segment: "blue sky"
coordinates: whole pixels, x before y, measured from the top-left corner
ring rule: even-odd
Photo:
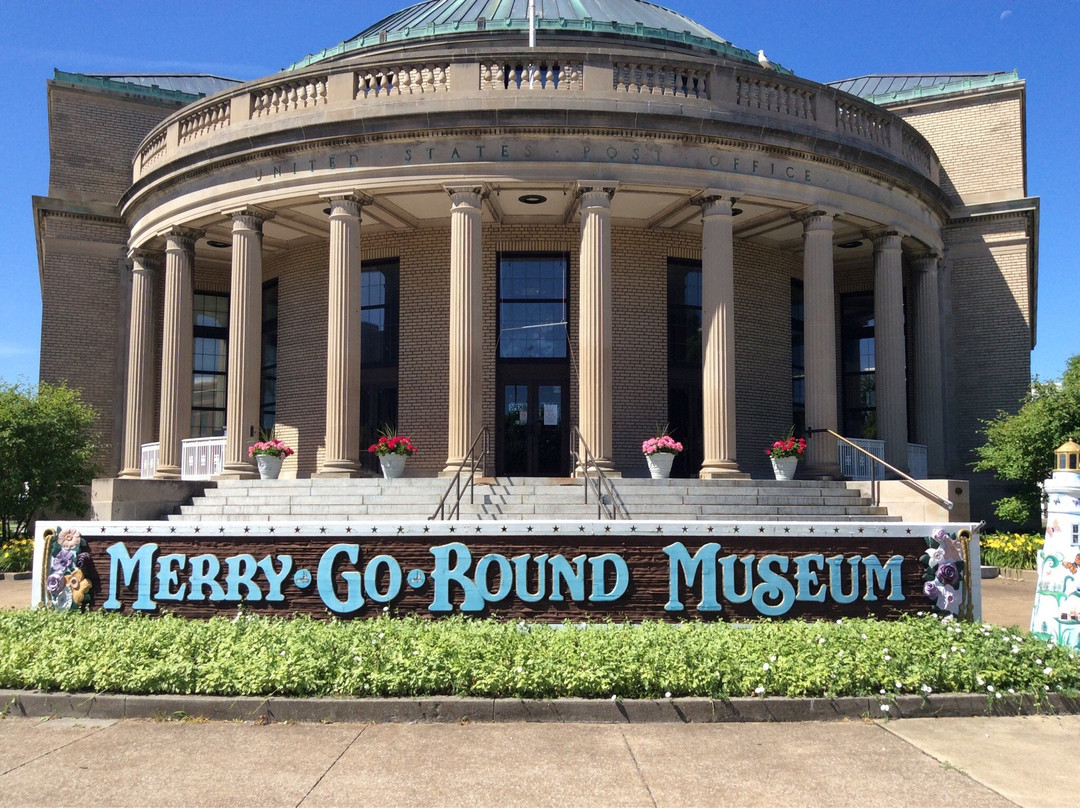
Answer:
[[[1028,194],[1041,197],[1037,346],[1032,354],[1032,372],[1045,379],[1060,377],[1068,357],[1080,352],[1077,323],[1080,300],[1075,249],[1069,250],[1080,208],[1079,105],[1080,2],[1069,0],[918,0],[914,2],[699,2],[667,0],[664,4],[690,17],[736,45],[754,51],[762,47],[770,57],[808,79],[826,81],[871,73],[1018,71],[1027,82]],[[205,72],[244,80],[266,75],[304,56],[350,37],[409,1],[400,3],[249,0],[229,2],[92,2],[4,0],[0,7],[0,68],[5,76],[0,150],[0,380],[37,382],[41,327],[41,302],[30,196],[48,194],[48,139],[46,83],[55,67],[70,72]],[[47,328],[79,328],[78,323],[51,323]],[[992,338],[993,322],[987,322],[988,338]]]

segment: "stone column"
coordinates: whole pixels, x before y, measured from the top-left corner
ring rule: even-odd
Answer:
[[[448,437],[448,456],[442,476],[455,474],[482,426],[482,324],[481,320],[482,278],[482,210],[483,188],[477,185],[445,186],[451,198],[450,293]]]
[[[904,326],[901,236],[897,231],[883,231],[871,235],[874,247],[875,387],[877,438],[885,441],[884,460],[898,469],[906,471],[908,466],[907,395]]]
[[[154,327],[153,304],[153,279],[155,254],[144,250],[133,250],[128,254],[132,264],[132,278],[124,440],[123,467],[119,476],[125,478],[139,478],[141,474],[141,445],[150,437],[153,406],[151,397],[153,378],[153,353],[152,348]]]
[[[704,418],[704,457],[699,476],[704,479],[739,475],[736,459],[736,418],[734,336],[734,283],[731,197],[708,196],[700,200],[703,212],[702,255],[703,414]]]
[[[330,215],[327,376],[325,457],[317,477],[356,477],[359,472],[360,371],[361,361],[361,206],[371,200],[353,195],[327,197],[331,210]]]
[[[611,227],[611,200],[618,186],[580,182],[581,236],[579,277],[579,432],[594,456],[596,465],[609,474],[613,473],[612,389],[613,385],[612,350]]]
[[[833,252],[833,223],[837,212],[814,209],[801,216],[804,229],[804,310],[806,422],[809,429],[838,429],[835,298]],[[816,433],[809,438],[805,472],[808,477],[835,478],[839,476],[839,466],[835,439],[826,433]]]
[[[251,206],[223,213],[232,219],[232,268],[231,277],[226,426],[227,430],[224,466],[221,478],[252,478],[256,476],[254,464],[248,457],[247,448],[257,439],[259,432],[259,392],[261,352],[262,231],[264,222],[273,216],[271,212],[257,207]]]
[[[182,475],[182,441],[190,435],[193,374],[193,279],[195,243],[203,234],[199,231],[181,227],[174,227],[162,234],[166,239],[166,252],[159,438],[159,460],[155,478],[160,479],[180,479]]]
[[[928,471],[934,478],[945,474],[944,448],[944,381],[942,367],[941,313],[939,291],[939,268],[940,254],[928,252],[916,256],[913,263],[915,269],[914,302],[914,399],[916,403],[915,426],[917,440],[927,446]]]

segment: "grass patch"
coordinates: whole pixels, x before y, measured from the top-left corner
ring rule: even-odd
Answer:
[[[604,698],[787,696],[869,696],[955,692],[995,694],[1080,691],[1080,658],[1073,651],[989,625],[925,616],[887,622],[863,619],[828,622],[762,622],[743,627],[720,623],[544,625],[457,618],[434,621],[410,617],[347,621],[243,616],[196,621],[167,616],[152,618],[98,612],[86,614],[25,610],[0,613],[0,687],[123,693],[311,696],[459,696],[549,698],[567,697]]]

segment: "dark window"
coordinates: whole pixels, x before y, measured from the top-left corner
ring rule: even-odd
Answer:
[[[361,275],[362,328],[361,347],[361,363],[363,369],[396,366],[398,362],[398,327],[399,295],[398,265],[396,260],[364,264]]]
[[[844,434],[849,437],[873,439],[877,437],[876,423],[874,301],[872,293],[855,293],[841,295],[841,347],[843,390]]]
[[[194,340],[191,437],[222,436],[225,427],[228,356],[229,301],[227,294],[197,293],[193,297],[193,309],[194,321],[193,336]]]
[[[791,280],[791,342],[793,422],[796,436],[805,434],[805,352],[803,283],[797,280]]]
[[[274,429],[276,418],[277,345],[278,327],[278,281],[274,280],[264,285],[262,297],[262,323],[260,405],[260,429],[266,434]]]
[[[363,467],[376,474],[380,471],[378,457],[366,452],[367,447],[376,441],[380,430],[386,428],[397,431],[398,425],[399,287],[399,265],[397,260],[382,260],[363,263],[361,275],[361,376],[360,453]]]
[[[567,259],[565,255],[504,255],[499,256],[499,334],[497,354],[499,359],[565,359],[567,355]]]
[[[668,358],[670,366],[693,366],[700,369],[702,360],[702,272],[700,262],[682,261],[671,259],[668,264]]]
[[[684,450],[675,457],[671,472],[673,477],[697,477],[703,460],[702,338],[702,269],[701,262],[677,259],[668,259],[667,294],[668,372],[668,427],[673,437],[684,445]]]

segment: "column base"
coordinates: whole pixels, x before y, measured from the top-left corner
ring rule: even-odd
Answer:
[[[356,478],[362,476],[358,462],[351,460],[337,460],[325,462],[318,472],[313,473],[312,478]]]
[[[749,479],[749,474],[740,471],[736,462],[732,461],[717,461],[711,462],[707,461],[703,465],[699,472],[699,479]]]
[[[118,478],[123,479],[141,479],[141,468],[136,467],[134,468],[125,468],[119,473]]]
[[[623,477],[622,472],[618,470],[608,461],[601,460],[589,466],[587,470],[591,473],[594,469],[598,469],[602,471],[606,477],[611,478],[620,479]],[[584,470],[580,465],[573,470],[571,477],[575,478],[581,478],[585,476]]]
[[[178,480],[182,478],[181,468],[178,466],[165,466],[159,465],[156,470],[154,475],[154,479],[167,480]]]
[[[246,463],[226,463],[222,472],[212,479],[257,479],[259,476],[258,472],[253,465]]]
[[[440,478],[452,478],[458,475],[459,469],[462,476],[467,478],[469,476],[469,464],[462,467],[460,459],[452,462],[448,462],[444,469],[436,475]],[[484,477],[484,469],[478,467],[473,475],[476,480]]]

